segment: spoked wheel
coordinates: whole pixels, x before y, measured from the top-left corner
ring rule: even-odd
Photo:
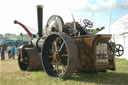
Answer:
[[[74,72],[76,67],[78,55],[78,52],[74,39],[66,34],[52,34],[48,36],[45,41],[42,49],[42,57],[41,57],[43,68],[44,66],[44,69],[49,76],[60,78],[64,78],[71,77],[71,76]]]
[[[22,53],[19,53],[18,60],[19,68],[23,71],[28,71],[29,69],[29,56],[28,56],[26,51],[24,49]]]
[[[115,48],[115,55],[118,56],[122,56],[124,52],[124,49],[122,45],[118,44],[117,44]]]
[[[83,22],[85,25],[85,29],[87,27],[92,28],[93,27],[93,23],[86,19],[84,19]]]

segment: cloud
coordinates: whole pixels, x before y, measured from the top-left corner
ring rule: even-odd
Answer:
[[[127,9],[128,7],[128,0],[123,0],[119,1],[115,3],[114,4],[114,8]]]
[[[52,10],[55,10],[53,11],[58,10],[56,11],[60,10],[64,10],[77,11],[93,11],[91,10],[98,11],[104,11],[112,9],[110,8],[117,9],[127,9],[128,7],[128,0],[39,0],[41,4],[43,4],[45,8]]]
[[[47,0],[43,2],[46,7],[50,9],[57,10],[71,9],[81,9],[85,7],[86,5],[87,3],[88,5],[88,0],[79,0],[81,1],[77,0]]]
[[[127,9],[128,8],[128,0],[108,0],[108,1],[101,1],[99,2],[98,0],[96,2],[94,5],[90,6],[90,9],[92,9],[92,10],[96,10],[96,11],[105,11],[105,10],[110,10],[112,7],[113,9]],[[93,8],[95,5],[96,9]],[[91,5],[91,4],[90,4]]]
[[[72,10],[78,11],[76,10],[81,11],[93,11],[91,10],[96,11],[104,11],[112,9],[128,9],[128,0],[97,0],[93,1],[93,2],[88,0],[88,1],[85,6],[82,6],[84,7],[80,9],[72,8]]]

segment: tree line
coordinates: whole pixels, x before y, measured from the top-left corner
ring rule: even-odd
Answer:
[[[87,29],[88,32],[92,34],[95,34],[100,31],[104,29],[105,29],[104,25],[103,27],[94,29]]]

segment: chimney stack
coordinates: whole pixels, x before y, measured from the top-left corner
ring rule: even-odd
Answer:
[[[38,34],[40,38],[43,34],[42,33],[43,29],[42,31],[43,25],[43,5],[37,5],[37,12],[38,24]]]

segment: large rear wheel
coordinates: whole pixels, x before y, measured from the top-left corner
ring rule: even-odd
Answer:
[[[44,66],[44,69],[49,76],[60,78],[64,78],[71,77],[71,76],[74,72],[76,67],[78,55],[78,51],[74,40],[73,38],[66,34],[52,34],[48,36],[45,41],[42,49],[42,57],[41,57],[43,68]]]

